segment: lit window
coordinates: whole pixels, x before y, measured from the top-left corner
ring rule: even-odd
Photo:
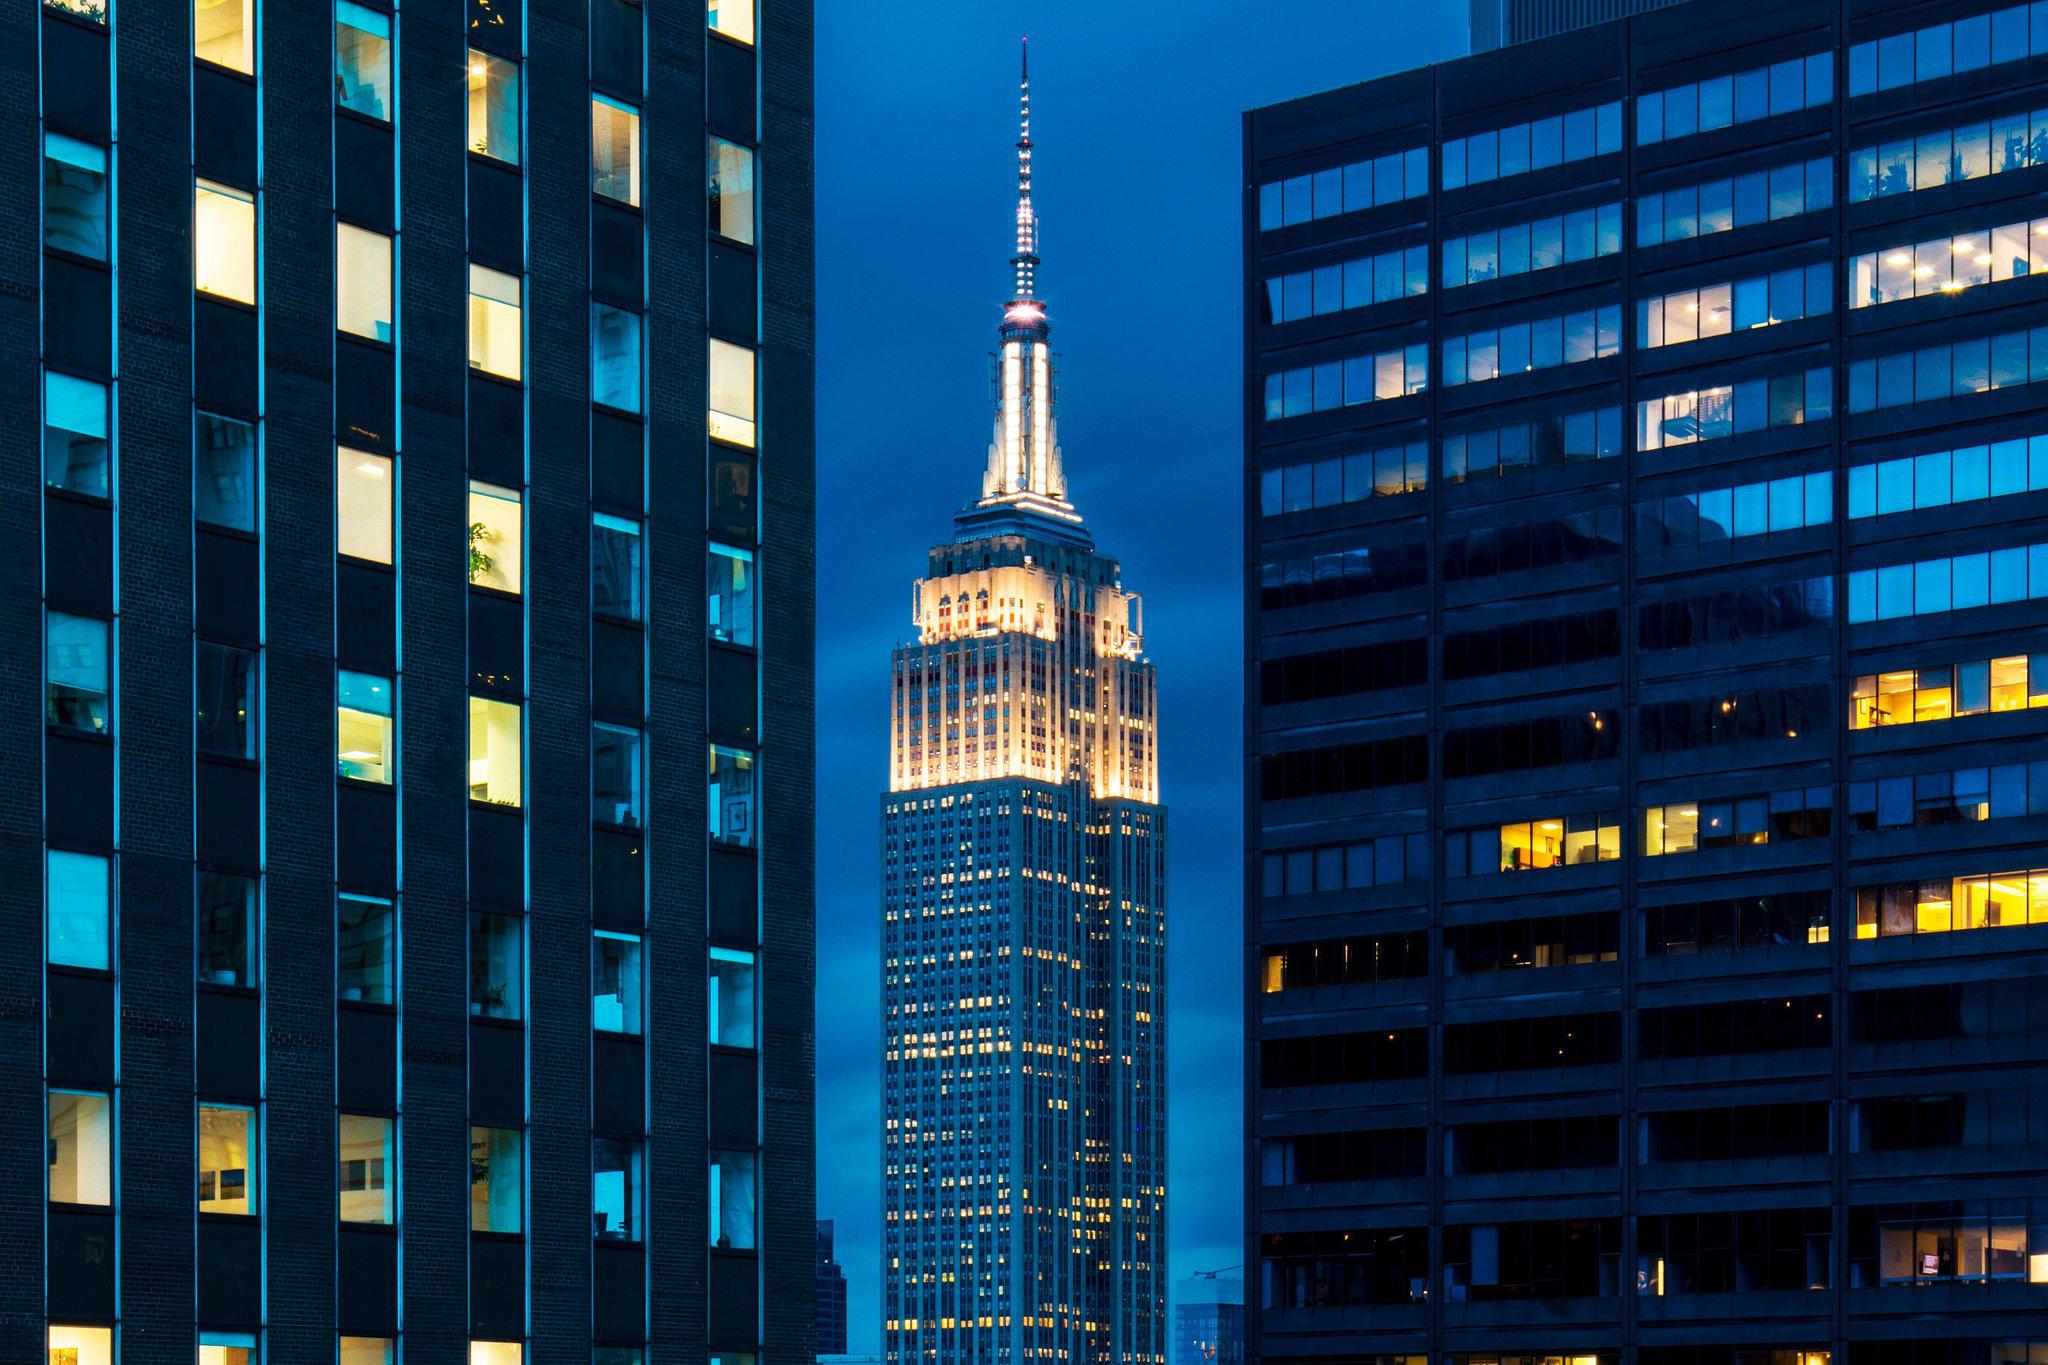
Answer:
[[[114,1365],[112,1328],[52,1324],[48,1329],[47,1341],[49,1365]],[[94,0],[71,0],[70,4],[59,6],[68,9],[90,3]],[[100,12],[99,21],[104,22],[104,8]]]
[[[474,1341],[470,1342],[469,1365],[523,1365],[523,1345],[515,1342]]]
[[[642,317],[637,313],[593,301],[591,308],[591,399],[594,403],[637,414],[641,409],[641,355]]]
[[[708,800],[709,836],[716,841],[750,847],[757,841],[754,790],[754,755],[748,751],[714,744],[710,749]]]
[[[755,994],[756,962],[754,953],[713,947],[709,951],[709,1041],[712,1045],[739,1048],[755,1047]]]
[[[640,1033],[642,1004],[641,939],[635,935],[599,930],[593,936],[592,999],[592,1028],[601,1032],[636,1034]]]
[[[92,733],[111,733],[113,718],[111,708],[110,622],[50,611],[46,616],[47,723]]]
[[[756,384],[754,351],[712,338],[709,343],[709,433],[712,437],[738,445],[752,447],[756,440]]]
[[[336,223],[336,325],[340,331],[388,343],[395,337],[392,285],[392,242],[389,236],[344,223]]]
[[[389,1224],[395,1219],[395,1196],[394,1123],[385,1117],[341,1114],[338,1125],[338,1179],[339,1217],[342,1222]]]
[[[520,159],[520,65],[514,60],[471,49],[469,53],[467,127],[470,151],[516,165]]]
[[[337,551],[342,555],[387,564],[393,561],[393,500],[394,462],[388,457],[343,447],[337,447]]]
[[[592,773],[593,789],[592,818],[596,823],[615,826],[638,827],[642,819],[642,785],[641,732],[633,728],[597,721],[592,728]]]
[[[611,199],[637,206],[640,201],[639,113],[634,107],[600,95],[593,95],[591,107],[592,129],[592,179],[594,192]]]
[[[470,1131],[470,1226],[473,1231],[516,1234],[523,1229],[523,1135],[519,1130],[473,1126]]]
[[[254,60],[255,0],[194,0],[194,54],[197,58],[246,74],[253,74]]]
[[[638,521],[595,512],[592,521],[592,610],[598,614],[634,621],[641,619],[641,526]]]
[[[469,792],[471,799],[497,805],[517,807],[521,801],[521,707],[515,703],[472,696],[470,706]]]
[[[194,284],[199,292],[252,305],[256,303],[256,218],[254,194],[225,185],[202,179],[195,181],[193,238]]]
[[[393,90],[391,71],[391,17],[348,0],[336,0],[335,26],[336,94],[339,107],[379,120],[390,119]]]
[[[734,241],[752,245],[756,239],[755,153],[749,148],[717,137],[709,137],[707,151],[709,225],[712,231]]]
[[[256,1133],[254,1109],[246,1106],[200,1104],[198,1111],[198,1206],[201,1213],[249,1215],[257,1211],[257,1166],[254,1158]]]
[[[468,518],[468,583],[511,593],[521,592],[523,555],[523,511],[520,493],[474,480],[469,485]]]
[[[472,368],[515,381],[523,378],[522,289],[519,277],[471,263],[469,270],[469,363]]]
[[[394,1003],[397,956],[396,906],[388,899],[343,893],[337,896],[337,978],[339,999],[368,1004],[390,1005]]]
[[[111,1097],[103,1093],[51,1090],[48,1095],[48,1200],[56,1204],[111,1206],[113,1180]]]
[[[519,1019],[523,1011],[523,920],[519,915],[474,910],[470,911],[470,1014],[490,1018]]]
[[[48,486],[102,498],[111,496],[110,394],[107,385],[47,370],[43,376],[44,409],[42,439],[44,477]]]
[[[344,670],[339,673],[337,699],[337,753],[340,776],[389,785],[395,778],[393,703],[393,682],[387,678]]]
[[[255,955],[251,950],[256,938],[258,919],[258,886],[255,878],[201,868],[197,877],[196,924],[197,980],[207,984],[245,988],[255,986]]]
[[[202,641],[196,644],[196,712],[195,743],[200,752],[243,758],[255,758],[258,653],[248,649]]]
[[[711,639],[747,646],[755,644],[755,590],[753,556],[748,550],[712,543],[707,552],[707,628]]]
[[[97,260],[106,260],[108,252],[108,154],[105,148],[55,133],[44,133],[43,238],[44,246]]]
[[[598,1138],[593,1140],[592,1177],[593,1234],[597,1239],[612,1241],[641,1241],[642,1167],[641,1143],[631,1140]]]
[[[390,1338],[350,1336],[339,1337],[338,1365],[395,1365],[396,1359],[395,1343]]]
[[[755,39],[755,0],[707,0],[707,20],[709,28],[739,42],[751,44]]]
[[[201,1332],[199,1338],[199,1350],[198,1365],[254,1365],[257,1360],[257,1339],[254,1333],[236,1332]]]
[[[112,933],[111,860],[104,856],[52,849],[47,852],[45,882],[48,960],[49,964],[107,971],[112,967]]]
[[[710,1242],[713,1247],[746,1251],[755,1247],[756,1157],[752,1152],[715,1151],[710,1153],[708,1202]]]
[[[195,414],[194,457],[194,516],[199,523],[246,531],[255,531],[257,511],[257,446],[255,425],[235,419],[202,412]]]

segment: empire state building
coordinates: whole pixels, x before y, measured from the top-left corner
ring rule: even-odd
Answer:
[[[1022,79],[1014,287],[1000,319],[995,422],[979,499],[956,516],[953,539],[934,547],[914,593],[915,641],[893,651],[891,784],[883,802],[885,1343],[890,1365],[1055,1361],[1155,1365],[1165,1362],[1165,812],[1159,804],[1155,672],[1143,656],[1141,607],[1068,498],[1057,435],[1049,319],[1038,289],[1028,65]]]

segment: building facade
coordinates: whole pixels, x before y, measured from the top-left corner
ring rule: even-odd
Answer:
[[[884,1021],[884,1344],[890,1365],[1046,1361],[1151,1363],[1165,1361],[1164,812],[1158,801],[1155,673],[1143,656],[1140,607],[1067,498],[1057,439],[1049,327],[1038,289],[1026,76],[1013,292],[1001,319],[995,428],[980,498],[957,517],[954,540],[934,548],[915,594],[916,640],[893,653],[891,787],[882,804]]]
[[[814,1342],[815,1357],[842,1356],[847,1353],[847,1282],[842,1268],[835,1257],[833,1220],[817,1220],[816,1306]]]
[[[5,110],[20,197],[0,236],[10,475],[0,482],[6,762],[0,764],[0,922],[7,940],[0,1147],[48,1155],[45,1188],[15,1178],[0,1197],[0,1357],[76,1365],[287,1362],[790,1361],[808,1357],[811,1322],[811,26],[799,0],[713,0],[705,12],[611,0],[52,2],[10,10]]]
[[[1174,1340],[1172,1365],[1242,1365],[1245,1360],[1245,1312],[1241,1281],[1209,1276],[1182,1281],[1174,1304]]]
[[[1470,0],[1470,47],[1475,54],[1657,9],[1682,0]]]
[[[2048,798],[2048,235],[2048,25],[2010,5],[1701,1],[1252,113],[1246,121],[1249,1212],[1254,1358],[1678,1365],[1927,1365],[2020,1360],[2048,1340]]]

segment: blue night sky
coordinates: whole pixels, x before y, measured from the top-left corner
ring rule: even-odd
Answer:
[[[1147,608],[1148,651],[1160,670],[1163,797],[1169,809],[1170,1250],[1172,1279],[1241,1260],[1241,598],[1240,228],[1241,110],[1463,54],[1466,10],[1453,0],[1390,7],[1362,0],[1123,0],[997,5],[980,0],[913,0],[888,6],[821,0],[817,18],[818,496],[818,1139],[819,1215],[838,1222],[839,1258],[850,1278],[849,1349],[879,1351],[879,795],[886,781],[888,655],[909,626],[910,586],[959,507],[977,495],[991,419],[989,363],[1011,250],[1016,41],[1031,35],[1037,201],[1043,223],[1041,283],[1062,361],[1061,434],[1072,497]]]

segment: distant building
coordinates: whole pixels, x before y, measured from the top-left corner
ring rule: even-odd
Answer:
[[[814,1353],[819,1358],[845,1354],[847,1350],[847,1283],[842,1269],[834,1256],[834,1223],[830,1220],[818,1220],[816,1224],[816,1323]]]
[[[1680,2],[1676,0],[1470,0],[1471,52],[1479,53],[1653,10]]]
[[[1241,1365],[1245,1360],[1245,1316],[1242,1282],[1236,1279],[1192,1278],[1182,1281],[1174,1299],[1173,1322],[1174,1343],[1171,1357],[1172,1365]]]

